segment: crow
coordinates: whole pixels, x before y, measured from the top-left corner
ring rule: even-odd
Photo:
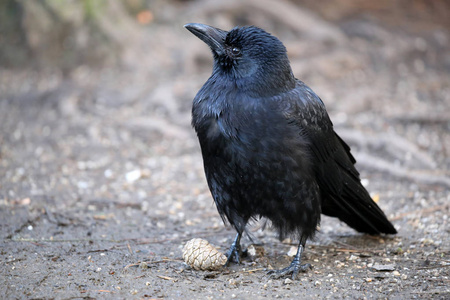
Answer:
[[[349,147],[335,132],[323,102],[307,85],[294,77],[284,44],[274,36],[255,26],[236,27],[229,31],[198,23],[189,23],[184,27],[210,47],[214,60],[212,74],[194,98],[192,110],[192,124],[198,136],[208,185],[219,213],[224,221],[228,221],[238,232],[227,254],[227,266],[230,261],[240,262],[240,241],[249,220],[263,218],[270,220],[273,227],[277,229],[280,239],[289,236],[299,239],[298,250],[291,264],[286,268],[271,272],[271,276],[279,278],[290,274],[294,280],[300,271],[305,272],[311,265],[301,263],[301,256],[307,240],[313,238],[319,224],[321,214],[336,217],[358,231],[369,234],[396,234],[396,230],[363,186]]]

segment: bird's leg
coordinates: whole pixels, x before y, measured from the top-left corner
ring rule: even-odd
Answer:
[[[297,276],[300,271],[305,272],[313,267],[309,264],[301,264],[301,256],[303,252],[306,243],[306,239],[302,236],[300,240],[297,252],[293,260],[289,266],[280,270],[272,270],[268,272],[268,275],[275,278],[279,278],[289,274],[292,274],[292,279],[295,280]]]
[[[230,248],[227,252],[226,254],[227,258],[227,261],[225,265],[228,266],[230,262],[230,261],[234,261],[239,264],[240,264],[240,255],[241,249],[240,242],[242,234],[242,232],[238,232],[235,239],[232,244]]]

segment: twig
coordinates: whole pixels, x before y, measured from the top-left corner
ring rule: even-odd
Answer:
[[[124,269],[125,270],[129,269],[131,267],[136,267],[140,265],[142,263],[140,262],[131,264],[125,266]]]
[[[164,259],[157,261],[151,261],[151,263],[155,263],[168,262],[183,262],[183,260],[179,259],[170,259],[166,258],[168,259]]]
[[[141,263],[152,264],[160,263],[165,262],[182,262],[182,260],[178,259],[167,259],[169,258],[155,261],[140,261],[136,263],[130,264],[124,267],[124,269],[127,269],[131,267],[136,267],[140,265]]]
[[[114,291],[104,290],[81,290],[80,293],[95,292],[100,292],[111,293],[115,293]]]
[[[15,259],[10,260],[1,262],[4,263],[6,263],[4,264],[16,262],[24,260],[24,258],[17,258]]]
[[[109,249],[104,249],[90,250],[86,252],[88,253],[95,253],[102,252],[106,252],[111,250],[111,248]]]
[[[259,271],[264,270],[266,269],[264,268],[257,268],[255,269],[243,271],[241,272],[246,273],[250,273]]]
[[[178,279],[169,277],[167,276],[157,275],[157,277],[158,277],[165,280],[172,280],[174,282],[178,281]]]
[[[356,249],[351,249],[339,248],[335,248],[336,253],[337,252],[341,252],[356,253],[368,252],[369,251],[364,251]],[[382,252],[379,250],[371,250],[371,252]]]

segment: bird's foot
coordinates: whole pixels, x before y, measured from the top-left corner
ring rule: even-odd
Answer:
[[[238,264],[240,264],[240,251],[241,253],[240,245],[236,245],[236,243],[233,243],[230,248],[225,254],[227,257],[227,261],[225,265],[228,266],[230,262],[234,262]]]
[[[308,264],[300,264],[300,260],[298,260],[294,259],[291,264],[287,267],[280,270],[271,270],[266,274],[268,275],[272,278],[280,278],[290,274],[292,274],[291,278],[294,280],[296,279],[299,272],[306,272],[310,269],[312,269],[312,268],[311,264],[307,263]]]

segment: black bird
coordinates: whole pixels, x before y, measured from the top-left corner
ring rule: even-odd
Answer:
[[[287,235],[293,235],[299,239],[298,251],[289,267],[272,273],[277,277],[291,274],[294,279],[300,271],[306,271],[311,265],[301,263],[301,256],[307,239],[313,237],[320,220],[320,213],[336,217],[358,231],[370,234],[395,234],[396,230],[362,185],[349,146],[336,134],[323,102],[311,89],[293,75],[284,45],[276,37],[257,27],[236,27],[228,31],[197,23],[185,24],[185,27],[210,47],[214,58],[214,64],[212,74],[193,100],[192,121],[200,143],[207,181],[219,213],[224,220],[228,220],[237,231],[237,235],[228,253],[228,262],[235,259],[239,264],[240,240],[249,220],[266,217],[279,232],[280,239]]]

